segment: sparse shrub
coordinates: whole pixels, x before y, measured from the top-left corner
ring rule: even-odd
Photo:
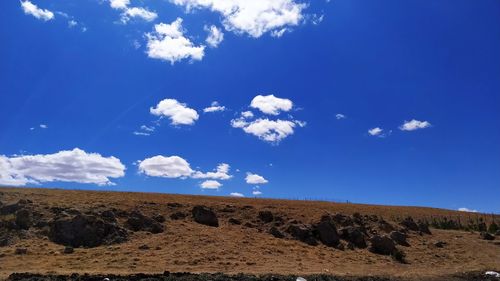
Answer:
[[[499,229],[498,225],[494,222],[492,222],[489,227],[488,230],[489,233],[495,234]]]

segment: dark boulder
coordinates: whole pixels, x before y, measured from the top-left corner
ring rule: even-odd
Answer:
[[[101,217],[105,220],[111,222],[116,222],[116,217],[115,213],[111,210],[106,210],[101,213]]]
[[[284,238],[285,236],[279,229],[275,227],[271,227],[269,231],[270,234],[277,238]]]
[[[317,240],[316,239],[313,234],[312,230],[309,226],[303,225],[290,225],[287,229],[287,231],[290,235],[296,239],[306,243],[314,246],[318,244]]]
[[[400,245],[407,247],[411,245],[407,242],[407,235],[404,233],[397,231],[392,231],[390,234],[390,238],[395,242]]]
[[[274,217],[271,211],[259,211],[258,216],[258,218],[262,221],[266,223],[272,222],[274,218]]]
[[[318,235],[320,241],[327,246],[334,247],[338,245],[340,240],[340,238],[335,225],[332,222],[325,220],[316,225],[316,231]]]
[[[360,248],[366,248],[367,246],[365,239],[365,235],[363,233],[359,228],[352,226],[347,226],[349,227],[342,228],[340,231],[341,238],[351,243],[357,247]]]
[[[179,220],[183,219],[187,217],[187,214],[184,213],[179,211],[180,212],[176,212],[170,215],[170,218],[173,220]]]
[[[344,226],[344,227],[348,226],[352,226],[354,223],[351,217],[345,215],[340,213],[338,213],[332,216],[332,220],[338,225]]]
[[[375,235],[370,238],[371,245],[369,249],[372,252],[377,254],[386,255],[390,255],[396,252],[396,247],[394,241],[389,237],[385,235],[381,236],[379,235]]]
[[[399,223],[403,226],[409,230],[415,231],[419,231],[419,227],[415,221],[414,221],[412,217],[408,217]]]
[[[21,199],[16,203],[11,204],[7,204],[0,206],[0,215],[4,215],[13,214],[17,211],[23,208],[28,202],[25,200]]]
[[[494,240],[495,238],[496,237],[491,234],[487,232],[484,231],[480,233],[480,238],[484,240]]]
[[[152,219],[160,223],[162,223],[166,221],[165,217],[164,216],[160,214],[157,214],[153,216]]]
[[[58,218],[50,223],[49,239],[54,242],[60,244],[75,247],[95,247],[104,244],[110,244],[124,242],[127,238],[127,232],[122,228],[114,224],[106,222],[105,221],[94,216],[84,215],[78,215],[71,218],[70,217]]]
[[[170,208],[178,208],[183,207],[183,205],[179,203],[173,202],[169,202],[171,203],[167,203],[167,206]]]
[[[447,243],[442,241],[438,241],[434,243],[434,246],[438,248],[442,248],[447,245]]]
[[[162,224],[155,220],[142,214],[142,213],[138,211],[135,211],[131,212],[126,222],[126,227],[133,231],[145,231],[156,234],[158,233],[162,233],[164,231],[164,227]]]
[[[431,235],[432,234],[429,228],[429,227],[428,223],[421,221],[419,221],[418,224],[419,231],[422,233]]]
[[[241,221],[235,218],[229,218],[228,222],[231,224],[236,225],[241,225]]]
[[[25,229],[25,230],[29,229],[32,224],[32,212],[26,209],[21,209],[17,211],[15,215],[15,222],[17,226],[21,229]]]
[[[198,205],[199,206],[195,206],[192,210],[192,215],[195,222],[206,225],[214,227],[218,227],[219,225],[218,219],[217,216],[214,211],[207,207]]]
[[[63,251],[64,254],[70,254],[74,253],[74,248],[71,246],[66,246]]]
[[[389,233],[395,230],[394,226],[389,223],[386,221],[382,219],[381,218],[378,222],[378,229],[379,229],[384,232]]]

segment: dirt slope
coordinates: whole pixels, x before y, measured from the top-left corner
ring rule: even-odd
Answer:
[[[405,253],[405,263],[398,262],[392,256],[373,253],[369,247],[348,249],[346,241],[341,239],[340,246],[330,247],[320,242],[312,245],[286,234],[286,238],[276,238],[268,232],[272,225],[278,225],[284,234],[286,224],[314,225],[326,214],[343,214],[349,217],[358,212],[365,220],[372,219],[380,224],[380,216],[397,230],[405,231],[398,222],[410,215],[415,221],[447,218],[462,221],[479,221],[480,217],[487,224],[500,218],[489,215],[475,215],[439,209],[412,207],[379,206],[322,202],[194,196],[142,193],[128,193],[16,188],[0,188],[0,200],[4,206],[15,203],[22,199],[28,200],[28,208],[41,221],[25,230],[16,230],[16,237],[5,246],[0,246],[0,279],[14,272],[55,273],[59,274],[80,273],[112,273],[116,274],[177,272],[211,272],[263,274],[327,274],[364,276],[433,277],[471,271],[500,270],[500,238],[490,241],[481,239],[478,232],[431,229],[432,235],[423,234],[418,231],[406,231],[410,247],[396,246]],[[115,224],[127,234],[123,241],[101,245],[96,247],[75,247],[73,253],[63,253],[65,245],[53,242],[54,234],[49,231],[44,219],[50,224],[57,218],[69,220],[75,213],[90,214],[100,214],[110,210],[117,214]],[[142,222],[148,220],[156,224],[151,218],[164,217],[165,221],[160,223],[163,232],[132,231],[130,216],[135,210],[143,214]],[[202,205],[214,211],[218,218],[219,227],[209,226],[195,222],[191,213],[195,205]],[[266,224],[259,216],[260,211],[270,211],[274,216],[274,220]],[[16,219],[6,211],[2,218],[6,221]],[[377,231],[371,229],[365,234],[367,241]],[[434,244],[439,241],[445,242],[444,247],[438,247]],[[285,222],[277,224],[278,217]]]

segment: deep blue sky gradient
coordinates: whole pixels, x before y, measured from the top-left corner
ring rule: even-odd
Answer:
[[[334,199],[367,203],[429,206],[456,209],[461,207],[500,213],[500,1],[443,0],[439,1],[401,0],[358,1],[354,0],[314,1],[305,12],[325,14],[320,25],[304,24],[278,39],[265,35],[257,39],[226,32],[225,39],[217,49],[208,49],[202,61],[171,64],[148,58],[145,53],[143,33],[152,30],[153,23],[135,22],[124,25],[114,23],[120,15],[100,1],[56,1],[40,0],[34,2],[41,7],[66,12],[85,24],[88,32],[68,28],[65,20],[43,22],[23,13],[18,1],[0,1],[0,154],[46,154],[78,147],[86,151],[119,158],[128,167],[124,178],[113,180],[117,185],[107,189],[218,195],[240,192],[250,196],[252,187],[244,182],[244,172],[249,171],[264,175],[270,182],[261,187],[264,197]],[[300,110],[293,112],[293,116],[308,123],[278,145],[271,145],[230,126],[230,120],[247,107],[256,94],[270,94],[291,99]],[[208,172],[221,162],[230,163],[234,176],[218,191],[200,190],[198,180],[153,178],[138,174],[133,162],[155,155],[178,155],[188,160],[192,166]],[[198,110],[200,118],[194,126],[175,128],[165,122],[149,137],[134,136],[132,132],[156,119],[148,110],[164,98],[175,98]],[[169,23],[181,16],[188,33],[200,42],[204,39],[203,24],[219,23],[219,16],[206,11],[189,14],[166,1],[143,1],[160,14],[158,21]],[[431,121],[431,128],[409,132],[397,130],[403,121],[413,119]],[[222,113],[204,114],[200,111],[214,100],[231,109]],[[103,189],[94,185],[51,182],[39,186],[72,188]],[[394,131],[386,139],[368,136],[367,129],[378,127]],[[45,130],[28,130],[42,123],[50,127]],[[336,120],[336,113],[344,113],[348,119]],[[140,49],[133,48],[134,39],[143,44]]]

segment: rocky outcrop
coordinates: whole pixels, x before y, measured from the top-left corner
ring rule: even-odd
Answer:
[[[73,217],[66,217],[58,218],[51,222],[50,225],[49,239],[56,243],[68,246],[77,247],[94,247],[105,244],[110,244],[124,242],[127,238],[127,232],[122,228],[112,223],[107,222],[95,216],[89,215],[82,215],[80,214]]]
[[[343,239],[351,243],[356,247],[359,248],[365,248],[367,247],[366,243],[365,236],[362,231],[358,228],[353,226],[349,226],[341,229],[340,231],[342,239]]]
[[[417,223],[414,221],[412,217],[408,217],[406,218],[399,223],[407,229],[413,231],[419,231],[419,227]]]
[[[264,222],[264,223],[268,223],[273,221],[274,219],[274,217],[271,211],[260,211],[258,214],[259,221],[260,220]]]
[[[374,253],[384,255],[390,255],[396,252],[396,247],[394,241],[389,237],[385,235],[375,235],[370,238],[370,242],[371,244],[369,250]]]
[[[318,232],[319,239],[322,243],[328,246],[334,247],[338,245],[340,241],[340,238],[335,225],[331,220],[324,220],[322,221],[315,226],[317,234]]]
[[[389,236],[395,242],[400,245],[407,247],[411,245],[407,242],[407,236],[405,233],[398,231],[392,231]]]
[[[217,216],[213,210],[205,206],[198,205],[198,206],[193,207],[192,212],[192,216],[195,222],[205,225],[214,227],[218,227],[219,225],[218,219]]]
[[[312,229],[310,226],[302,224],[292,224],[287,228],[286,232],[288,233],[294,238],[301,241],[314,246],[318,244],[317,240],[316,239],[313,234]]]
[[[164,226],[159,222],[158,221],[144,215],[141,212],[137,211],[133,211],[129,216],[126,222],[126,227],[133,231],[145,231],[156,234],[156,233],[160,233],[164,231]]]

